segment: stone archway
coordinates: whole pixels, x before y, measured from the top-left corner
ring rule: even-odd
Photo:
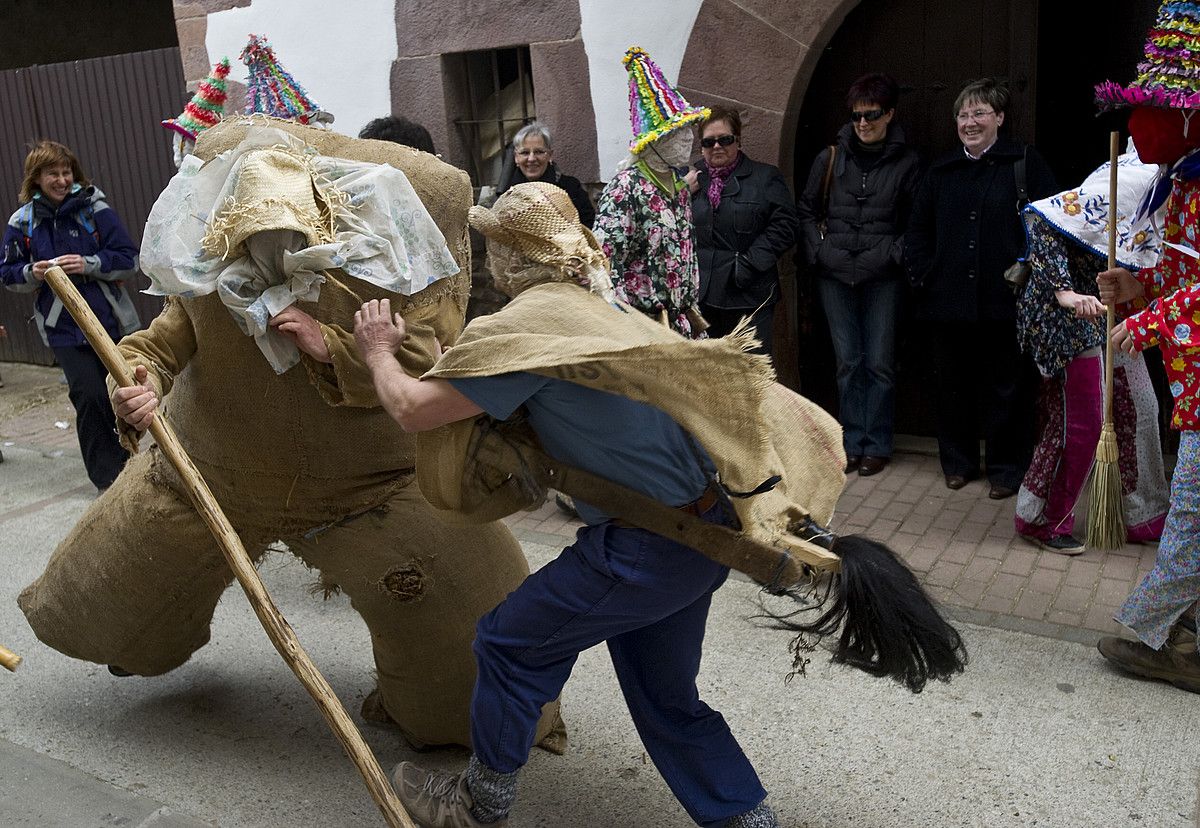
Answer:
[[[793,171],[792,150],[798,113],[809,81],[825,46],[858,0],[816,0],[807,4],[788,0],[703,0],[681,65],[679,87],[687,99],[695,103],[734,105],[742,112],[745,125],[744,144],[752,157],[777,165],[789,178]]]
[[[817,0],[803,5],[792,0],[703,0],[681,66],[678,88],[691,103],[733,106],[742,113],[744,125],[743,144],[751,157],[778,166],[787,178],[793,177],[795,132],[799,111],[807,86],[824,48],[858,0]],[[809,324],[807,315],[801,317],[794,262],[790,256],[780,262],[782,295],[777,316],[774,353],[779,379],[791,388],[800,388],[799,344],[807,335],[801,327]]]

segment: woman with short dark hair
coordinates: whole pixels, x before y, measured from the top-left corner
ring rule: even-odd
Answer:
[[[359,132],[358,138],[390,141],[414,148],[432,154],[436,154],[435,146],[429,131],[423,126],[402,116],[390,115],[374,119],[366,124]]]
[[[798,205],[808,265],[815,271],[818,291],[828,320],[836,357],[839,407],[848,472],[856,470],[864,477],[880,472],[889,462],[893,452],[896,323],[902,291],[902,240],[908,221],[919,172],[918,154],[905,143],[904,131],[894,121],[899,91],[896,82],[886,74],[874,73],[857,78],[845,96],[851,120],[839,130],[835,144],[820,152],[813,163]]]
[[[1015,495],[1025,473],[1033,443],[1032,371],[1021,355],[1017,340],[1015,299],[1003,273],[1027,252],[1018,185],[1023,178],[1025,201],[1048,197],[1058,190],[1050,167],[1036,150],[999,135],[1009,102],[1008,91],[994,79],[986,78],[968,84],[957,96],[953,112],[961,145],[932,164],[919,192],[905,246],[910,278],[917,289],[916,311],[931,336],[929,350],[934,369],[940,458],[947,488],[960,489],[980,474],[979,438],[986,442],[984,462],[993,500]]]
[[[715,106],[700,124],[702,156],[687,179],[692,195],[692,207],[700,281],[699,297],[701,312],[709,324],[708,335],[720,337],[730,333],[742,318],[749,315],[763,353],[771,354],[774,309],[780,297],[777,258],[795,243],[798,224],[791,192],[777,167],[751,160],[741,149],[742,121],[738,111]]]

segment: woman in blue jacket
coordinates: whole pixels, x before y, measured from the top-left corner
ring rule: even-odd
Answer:
[[[136,273],[138,250],[115,211],[107,203],[102,192],[90,184],[73,152],[64,145],[42,140],[30,152],[25,161],[24,176],[18,198],[20,204],[5,228],[0,278],[9,290],[35,293],[35,314],[44,341],[53,351],[68,381],[70,399],[76,411],[79,442],[89,479],[102,491],[107,488],[121,471],[127,455],[118,442],[106,384],[107,371],[79,327],[44,280],[46,271],[55,264],[67,273],[114,341],[140,327],[139,319],[122,282]]]

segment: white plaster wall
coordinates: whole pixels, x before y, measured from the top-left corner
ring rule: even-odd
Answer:
[[[617,164],[626,154],[632,136],[629,115],[627,74],[621,63],[625,50],[632,45],[642,46],[661,68],[668,81],[676,83],[686,47],[703,0],[580,0],[581,32],[588,60],[591,91],[597,124],[598,154],[601,180],[610,179]]]
[[[251,32],[268,38],[281,64],[323,109],[336,116],[331,128],[353,136],[370,120],[391,113],[390,69],[398,54],[394,0],[355,0],[332,5],[326,0],[254,0],[250,6],[213,13],[208,16],[206,42],[210,63],[228,55],[233,66],[230,77],[244,83],[249,73],[238,58]],[[238,102],[239,111],[245,104]]]

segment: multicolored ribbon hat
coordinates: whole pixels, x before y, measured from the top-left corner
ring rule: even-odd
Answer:
[[[1124,107],[1152,107],[1189,110],[1200,109],[1200,3],[1166,0],[1160,6],[1155,24],[1150,30],[1145,45],[1145,58],[1138,66],[1138,76],[1132,84],[1124,87],[1110,80],[1096,86],[1096,100],[1102,110]]]
[[[321,109],[305,90],[279,62],[272,47],[265,37],[251,34],[248,44],[240,55],[249,70],[247,85],[245,114],[259,113],[307,124],[311,121],[332,122],[333,116]]]
[[[224,57],[221,62],[215,65],[206,79],[200,83],[197,92],[178,117],[161,121],[162,125],[178,133],[194,143],[200,133],[219,122],[227,95],[226,80],[230,70],[230,60]]]
[[[640,153],[647,145],[682,126],[706,118],[710,112],[706,107],[692,107],[665,78],[660,68],[641,47],[633,46],[626,51],[622,61],[629,74],[629,94],[631,125],[634,137],[630,145],[631,153]]]

